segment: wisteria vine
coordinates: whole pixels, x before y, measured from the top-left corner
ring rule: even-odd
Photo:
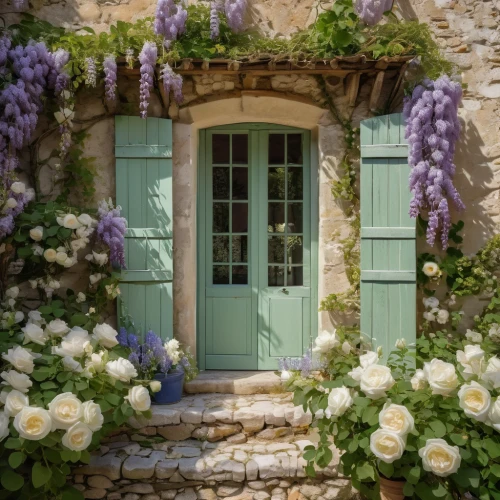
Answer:
[[[234,32],[238,32],[242,30],[244,25],[244,16],[247,6],[247,0],[225,0],[225,12],[228,25]]]
[[[384,12],[392,10],[393,0],[356,0],[355,7],[356,12],[362,21],[366,24],[370,26],[376,25],[383,17]]]
[[[456,167],[453,161],[455,147],[460,131],[460,125],[458,117],[458,107],[462,92],[460,84],[451,80],[448,76],[443,76],[435,81],[425,80],[413,90],[411,97],[406,98],[403,112],[406,122],[405,136],[409,145],[408,161],[412,170],[410,176],[410,189],[413,195],[410,206],[410,216],[417,217],[423,209],[429,209],[429,218],[426,237],[429,244],[433,246],[440,227],[442,248],[448,248],[448,233],[451,227],[448,198],[452,199],[457,210],[463,210],[465,206],[453,182]]]
[[[99,204],[98,213],[98,223],[96,232],[98,240],[102,242],[108,246],[110,250],[110,262],[114,267],[125,268],[125,251],[124,247],[125,241],[125,235],[127,228],[127,222],[125,218],[121,216],[121,206],[114,207],[110,198],[109,202],[103,201]]]
[[[140,78],[140,113],[142,118],[147,118],[147,109],[149,105],[150,92],[154,82],[154,69],[156,65],[157,55],[157,47],[155,43],[146,41],[139,55],[141,77]]]
[[[104,81],[105,87],[105,92],[106,100],[110,101],[114,101],[116,96],[117,69],[116,59],[113,55],[109,55],[105,57],[103,65],[105,77]]]
[[[185,26],[187,18],[187,12],[180,3],[177,3],[173,0],[158,0],[155,17],[154,26],[154,30],[155,34],[164,36],[164,46],[168,49],[174,40],[185,31]]]
[[[161,73],[161,78],[163,83],[164,89],[166,94],[169,95],[170,91],[173,91],[175,101],[179,104],[183,102],[183,94],[182,92],[183,80],[181,75],[175,73],[168,63],[162,66]]]

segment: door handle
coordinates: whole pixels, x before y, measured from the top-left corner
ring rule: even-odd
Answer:
[[[286,288],[282,288],[281,292],[288,295],[289,293],[289,292]]]

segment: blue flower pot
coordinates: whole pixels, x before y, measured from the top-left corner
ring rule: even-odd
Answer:
[[[176,370],[167,374],[159,373],[155,374],[154,379],[161,382],[161,390],[153,394],[154,399],[157,404],[172,404],[181,400],[183,391],[184,374],[184,370]]]

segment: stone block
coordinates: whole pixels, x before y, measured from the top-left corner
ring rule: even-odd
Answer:
[[[202,423],[203,414],[204,408],[202,407],[191,407],[186,409],[181,413],[180,418],[183,423],[190,424],[198,424]]]
[[[264,429],[255,436],[259,439],[268,440],[274,440],[286,436],[291,435],[293,432],[290,427],[278,427],[272,428]]]
[[[120,471],[122,459],[113,455],[96,456],[92,455],[89,464],[83,466],[77,469],[79,474],[88,475],[103,475],[113,481],[121,478]]]
[[[215,492],[212,489],[208,488],[203,488],[197,491],[197,498],[200,500],[217,500],[217,496]]]
[[[248,481],[253,481],[257,480],[259,471],[259,467],[256,461],[254,460],[249,460],[246,464],[246,477]]]
[[[177,494],[175,497],[176,500],[196,500],[197,496],[193,488],[186,488],[184,492]]]
[[[239,485],[232,486],[228,485],[222,485],[217,488],[216,493],[218,497],[229,497],[237,494],[241,488],[241,486]]]
[[[148,457],[131,456],[126,459],[123,465],[122,470],[123,477],[130,479],[146,479],[150,478],[154,475],[156,463],[160,460],[156,455],[152,455]],[[153,453],[159,453],[158,451]]]
[[[239,433],[240,429],[241,429],[239,425],[229,424],[224,424],[214,427],[209,427],[206,437],[209,442],[214,442],[219,441],[225,437]]]
[[[264,426],[265,422],[265,416],[263,412],[253,410],[247,407],[248,408],[242,408],[235,411],[233,416],[234,422],[238,422],[242,424],[244,432],[256,432],[262,430]]]
[[[100,488],[93,488],[83,491],[83,497],[86,499],[101,499],[105,497],[107,493],[108,492],[104,489]]]
[[[94,488],[100,488],[107,489],[113,487],[114,483],[108,478],[106,476],[100,475],[95,475],[97,476],[92,476],[88,478],[87,483],[90,486]]]
[[[155,467],[155,476],[159,479],[168,479],[174,474],[178,467],[178,460],[166,459],[168,460],[162,460],[157,463]]]
[[[202,480],[212,472],[206,469],[204,460],[199,458],[183,458],[179,460],[179,469],[178,471],[184,479],[198,481]]]
[[[234,435],[227,437],[226,441],[231,444],[242,444],[247,442],[247,437],[244,433],[239,433]]]
[[[189,424],[181,423],[183,424],[162,427],[158,427],[157,430],[158,434],[162,435],[166,439],[174,441],[182,441],[191,437],[191,435],[196,428],[194,424]]]
[[[201,454],[201,449],[199,448],[187,446],[178,446],[172,448],[172,455],[176,456],[180,458],[186,458],[199,457]]]
[[[211,423],[220,422],[229,424],[233,422],[233,412],[227,409],[219,407],[220,408],[210,408],[205,410],[203,414],[203,422],[207,423]]]

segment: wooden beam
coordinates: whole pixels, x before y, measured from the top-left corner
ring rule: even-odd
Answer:
[[[373,113],[377,109],[377,105],[379,100],[383,85],[385,72],[381,71],[377,73],[373,86],[370,97],[369,104],[369,108]]]
[[[348,74],[345,80],[345,94],[347,98],[349,106],[354,107],[358,94],[360,81],[360,76],[361,76],[360,72],[357,72]]]

